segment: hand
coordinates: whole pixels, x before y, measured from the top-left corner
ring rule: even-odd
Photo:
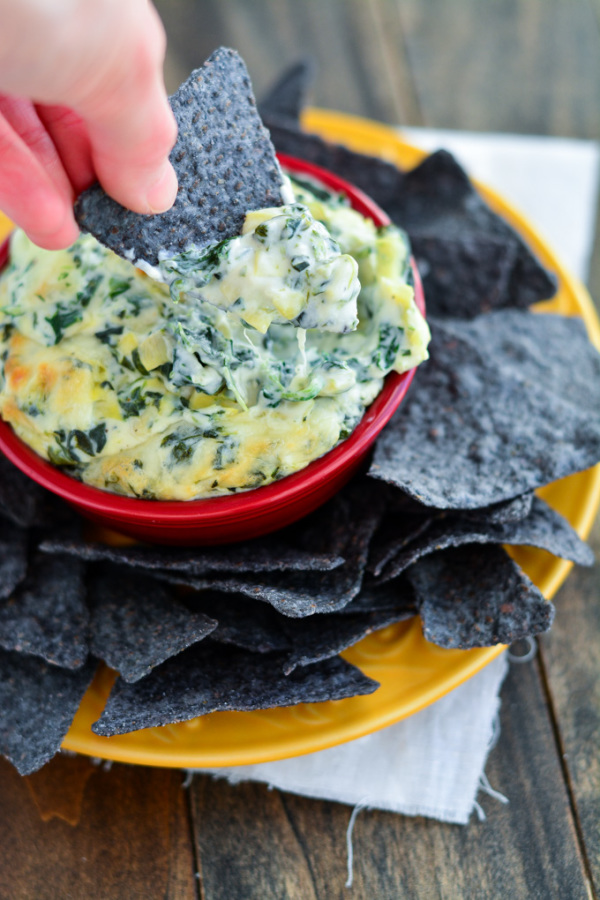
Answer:
[[[0,208],[39,245],[48,249],[60,249],[71,245],[79,233],[73,214],[74,197],[97,179],[116,201],[139,213],[163,212],[175,202],[178,180],[167,158],[178,133],[163,84],[162,69],[166,42],[162,24],[149,0],[0,0]]]

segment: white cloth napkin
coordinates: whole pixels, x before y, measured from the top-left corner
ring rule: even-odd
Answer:
[[[476,804],[478,788],[485,785],[484,765],[497,732],[499,691],[508,667],[504,654],[471,679],[419,713],[381,731],[334,748],[291,759],[257,765],[201,770],[236,783],[251,779],[302,795],[466,824]],[[456,155],[470,173],[498,190],[519,207],[553,246],[565,264],[582,280],[586,278],[592,244],[600,153],[598,145],[588,142],[549,138],[474,134],[408,128],[403,133],[413,142],[431,150],[444,146]]]

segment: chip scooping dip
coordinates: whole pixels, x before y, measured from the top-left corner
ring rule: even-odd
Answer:
[[[429,330],[415,303],[408,240],[396,225],[379,227],[351,207],[345,198],[309,181],[294,182],[282,176],[266,133],[246,92],[239,98],[235,87],[242,63],[232,51],[219,51],[181,87],[173,102],[181,133],[172,157],[181,164],[180,186],[187,199],[162,216],[142,217],[123,209],[95,187],[78,200],[79,221],[101,239],[87,234],[62,253],[40,250],[19,230],[12,236],[9,265],[0,279],[0,351],[5,359],[0,387],[0,414],[37,453],[92,486],[143,499],[188,500],[220,495],[265,485],[301,469],[349,436],[381,389],[387,373],[411,370],[426,358]],[[238,133],[214,118],[215,79],[223,98],[226,67],[232,68],[233,125],[245,113],[258,137],[236,144],[236,168],[267,169],[266,184],[241,190],[233,171],[214,182],[213,168],[222,173],[221,130],[229,153]],[[238,203],[236,217],[230,222],[219,205],[231,194]],[[190,218],[190,170],[196,177],[194,219]],[[198,162],[189,159],[195,153],[206,155],[201,182]],[[240,193],[251,206],[240,215]],[[202,92],[210,84],[209,101]]]

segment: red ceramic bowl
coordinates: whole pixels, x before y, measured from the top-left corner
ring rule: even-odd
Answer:
[[[404,398],[414,374],[413,370],[402,374],[392,373],[387,376],[382,390],[350,437],[302,470],[269,485],[230,496],[192,501],[150,501],[120,496],[80,483],[46,461],[18,438],[9,425],[0,420],[0,449],[22,471],[42,486],[65,499],[87,518],[104,526],[145,541],[184,545],[218,544],[256,537],[285,526],[310,513],[336,493],[361,467],[372,444]],[[335,175],[309,163],[281,155],[280,162],[291,173],[303,174],[316,178],[326,186],[345,194],[354,208],[380,225],[389,224],[389,218],[374,202],[358,189]],[[413,263],[416,303],[424,313],[424,296],[417,269]],[[0,269],[8,259],[8,241],[0,249]]]

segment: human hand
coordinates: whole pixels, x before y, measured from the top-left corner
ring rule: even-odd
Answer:
[[[167,158],[178,133],[163,84],[162,67],[166,41],[161,21],[148,0],[0,0],[0,208],[39,245],[48,249],[61,249],[73,243],[79,232],[72,212],[75,197],[97,179],[115,200],[138,213],[164,212],[175,202],[178,180]]]

